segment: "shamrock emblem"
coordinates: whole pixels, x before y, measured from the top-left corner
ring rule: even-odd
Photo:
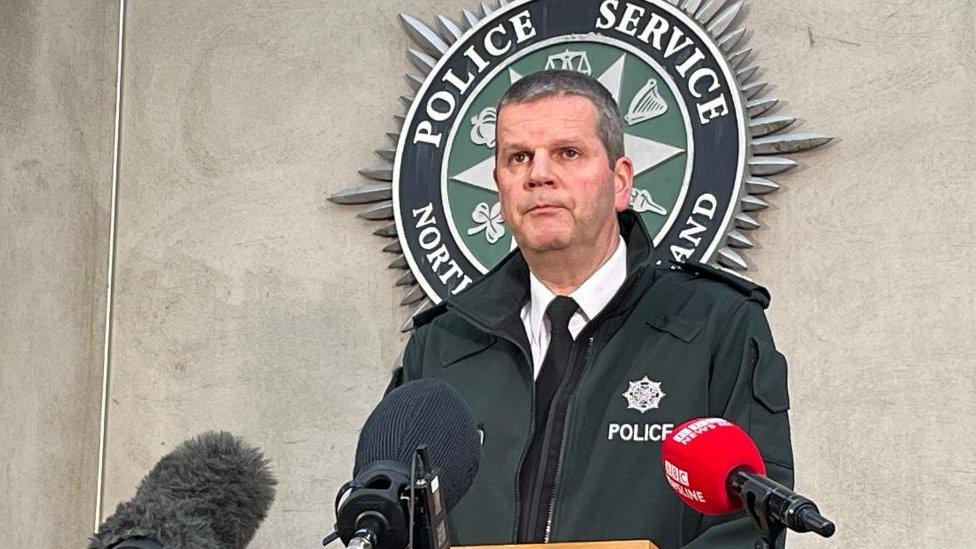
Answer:
[[[476,116],[471,119],[472,128],[470,135],[471,139],[474,144],[487,146],[489,148],[495,148],[495,135],[496,109],[492,107],[488,107],[483,110]]]
[[[493,206],[489,207],[485,201],[477,204],[471,215],[472,219],[477,225],[467,230],[467,235],[473,235],[483,231],[486,239],[489,244],[495,244],[504,236],[505,230],[502,225],[503,221],[500,211],[500,202],[496,202]]]

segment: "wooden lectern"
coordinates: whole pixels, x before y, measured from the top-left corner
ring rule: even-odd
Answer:
[[[645,540],[623,540],[621,541],[583,542],[565,543],[534,544],[502,545],[468,546],[454,548],[457,549],[657,549],[653,543]]]

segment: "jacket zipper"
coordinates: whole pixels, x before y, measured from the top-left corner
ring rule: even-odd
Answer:
[[[544,543],[549,543],[555,507],[556,497],[563,467],[563,456],[568,443],[569,421],[572,408],[572,396],[567,403],[567,407],[564,419],[563,433],[557,460],[557,468],[555,474],[552,493],[549,500],[547,519],[544,537]],[[589,365],[591,351],[594,340],[594,335],[588,338],[588,343],[584,359],[584,368],[580,375],[580,380],[577,380],[576,386],[578,387],[583,375]]]
[[[530,393],[530,427],[528,444],[524,444],[522,452],[517,465],[515,477],[515,500],[516,504],[515,523],[512,538],[512,543],[517,543],[521,522],[521,516],[522,504],[520,490],[520,473],[526,456],[530,446],[535,428],[535,395],[533,389]]]

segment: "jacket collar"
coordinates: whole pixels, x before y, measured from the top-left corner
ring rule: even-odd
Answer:
[[[529,268],[521,252],[517,248],[502,260],[497,266],[463,292],[447,300],[447,306],[467,318],[493,331],[514,330],[514,326],[520,326],[521,322],[513,323],[513,319],[517,321],[520,310],[529,299]],[[633,288],[635,280],[650,266],[652,246],[645,227],[638,214],[629,209],[618,213],[618,221],[622,235],[627,244],[627,278],[617,295],[606,308],[626,310],[639,296],[640,292],[628,291]],[[520,340],[526,338],[522,329]]]

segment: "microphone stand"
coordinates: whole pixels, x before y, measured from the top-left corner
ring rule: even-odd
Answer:
[[[741,498],[744,507],[756,527],[762,535],[755,541],[754,549],[774,549],[779,545],[785,533],[786,527],[776,519],[772,509],[771,500],[774,494],[768,487],[744,475],[732,474],[732,485]]]
[[[772,549],[781,545],[787,528],[800,532],[812,531],[824,537],[831,537],[835,531],[835,525],[820,514],[816,505],[808,499],[796,494],[789,489],[761,475],[757,475],[744,468],[739,468],[729,476],[729,486],[740,498],[746,511],[759,531],[763,535],[755,543],[755,549]]]

